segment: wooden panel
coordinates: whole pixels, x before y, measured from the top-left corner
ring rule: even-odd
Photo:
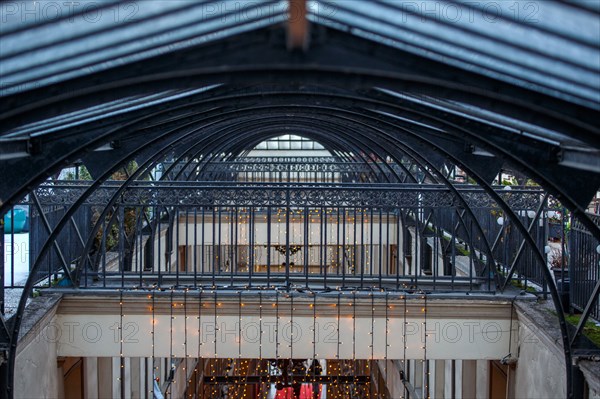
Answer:
[[[500,362],[496,361],[490,361],[490,386],[489,399],[507,399],[507,376],[508,366],[500,364]]]
[[[79,358],[65,358],[62,365],[63,373],[63,382],[65,399],[84,399],[83,366],[83,360],[80,356]]]

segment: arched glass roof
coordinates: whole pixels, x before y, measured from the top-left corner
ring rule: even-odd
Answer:
[[[321,151],[326,150],[324,146],[317,142],[308,138],[292,134],[287,134],[269,139],[262,142],[255,146],[252,151],[274,151],[297,152],[304,152]],[[252,156],[252,152],[250,152],[249,156]]]
[[[44,181],[67,166],[84,164],[94,182],[74,189],[85,193],[76,200],[79,207],[100,188],[116,196],[130,187],[155,184],[136,180],[145,170],[169,164],[163,176],[171,179],[161,193],[172,195],[171,183],[187,187],[210,178],[229,186],[241,167],[234,161],[253,152],[310,151],[327,153],[339,180],[350,186],[360,181],[374,190],[402,189],[445,184],[462,201],[459,206],[469,213],[468,186],[454,187],[450,172],[459,169],[516,220],[509,193],[491,186],[501,170],[528,177],[544,188],[543,202],[550,196],[569,209],[596,239],[600,239],[600,225],[584,211],[600,186],[600,8],[596,0],[477,2],[462,0],[428,1],[199,1],[177,0],[57,2],[47,1],[0,2],[0,215],[38,187],[52,193]],[[138,166],[121,186],[105,184],[106,178],[134,162]],[[518,223],[522,235],[537,249],[525,225]],[[207,190],[199,190],[182,200],[192,201]],[[68,222],[68,212],[54,234]],[[596,283],[592,297],[598,297],[600,284]],[[263,198],[290,198],[290,193]],[[364,186],[348,189],[363,192]]]

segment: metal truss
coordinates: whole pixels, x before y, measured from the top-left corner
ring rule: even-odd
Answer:
[[[253,157],[249,158],[240,158],[234,159],[225,165],[231,164],[248,165],[252,164],[255,165],[261,165],[266,168],[283,165],[286,167],[293,165],[297,167],[302,164],[318,165],[323,164],[335,164],[339,167],[349,167],[361,165],[360,163],[342,162],[334,157],[323,156],[313,157],[301,156],[303,157],[295,156],[284,157],[276,156],[267,157],[265,156]]]
[[[328,157],[318,159],[306,158],[302,160],[281,162],[276,161],[264,162],[261,160],[254,160],[253,157],[245,161],[210,163],[203,169],[209,173],[230,173],[253,172],[308,172],[331,173],[340,173],[344,172],[361,173],[371,172],[371,168],[367,164],[356,162],[335,162],[335,159]],[[189,166],[194,167],[199,163],[192,162]],[[180,167],[173,170],[175,173],[179,171]],[[167,167],[170,163],[162,163]]]

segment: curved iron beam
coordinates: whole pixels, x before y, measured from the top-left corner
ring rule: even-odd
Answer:
[[[51,108],[58,105],[65,113],[73,110],[68,107],[76,104],[79,108],[100,102],[107,102],[133,95],[179,88],[204,87],[214,84],[259,82],[268,83],[296,81],[340,84],[353,87],[384,87],[399,92],[418,92],[478,106],[488,105],[486,108],[505,115],[519,115],[524,122],[566,132],[594,146],[598,146],[600,129],[594,121],[593,115],[598,116],[598,110],[587,108],[537,92],[530,91],[506,82],[500,82],[474,73],[472,81],[461,79],[451,79],[452,74],[467,75],[471,73],[447,65],[423,59],[422,68],[437,66],[444,71],[427,75],[420,71],[410,70],[404,66],[399,74],[387,69],[377,70],[337,65],[331,59],[322,65],[300,65],[289,60],[290,55],[276,53],[281,56],[276,65],[247,66],[231,65],[223,62],[217,67],[203,65],[189,68],[144,74],[128,75],[120,80],[114,79],[124,67],[106,71],[54,85],[42,92],[35,90],[22,95],[7,96],[0,119],[7,128],[18,126],[27,120],[26,113],[30,120],[38,120],[46,116]],[[537,97],[538,101],[527,102],[524,92]],[[571,108],[578,109],[578,114],[566,112]],[[47,96],[55,91],[63,94],[53,97]],[[141,62],[140,70],[149,70]],[[144,64],[153,62],[145,59]],[[112,77],[102,79],[106,75]]]
[[[479,143],[484,147],[489,149],[493,152],[501,154],[532,174],[547,187],[551,187],[551,191],[560,197],[568,208],[581,218],[580,219],[595,236],[600,239],[600,230],[594,224],[585,214],[583,210],[578,209],[578,205],[570,199],[569,194],[562,191],[543,176],[538,173],[523,161],[504,149],[482,138],[468,129],[463,128],[454,124],[450,124],[438,118],[433,119],[428,117],[424,111],[412,111],[404,107],[400,107],[383,103],[373,102],[366,99],[349,98],[342,96],[329,96],[342,103],[346,99],[353,106],[360,105],[362,101],[365,105],[370,104],[381,107],[387,106],[389,110],[402,110],[402,112],[409,112],[416,113],[423,118],[438,124],[447,124],[451,127],[451,131],[456,131],[468,135],[473,140]],[[474,126],[474,128],[480,128],[481,124],[473,121],[469,121],[469,125]],[[314,97],[319,94],[311,93],[309,97]],[[328,97],[321,96],[320,102]],[[227,102],[227,99],[222,100]]]

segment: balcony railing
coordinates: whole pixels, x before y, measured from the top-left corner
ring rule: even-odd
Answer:
[[[87,196],[88,181],[46,183],[29,196],[32,209],[31,263],[40,263],[36,277],[40,285],[75,285],[81,288],[118,288],[152,286],[217,286],[221,287],[278,286],[367,289],[495,292],[511,259],[502,255],[516,251],[522,239],[517,232],[498,225],[495,217],[500,211],[484,190],[471,186],[457,186],[458,196],[443,185],[400,184],[396,185],[332,184],[224,183],[139,181],[120,191],[120,182],[108,182]],[[498,193],[520,214],[538,206],[543,193],[539,188],[521,187],[508,192],[499,189]],[[80,206],[43,256],[38,256],[40,248],[68,207],[75,203]],[[533,257],[521,256],[517,270],[519,278],[542,280]],[[64,269],[70,269],[73,281],[65,281]],[[472,213],[465,212],[466,204]]]

